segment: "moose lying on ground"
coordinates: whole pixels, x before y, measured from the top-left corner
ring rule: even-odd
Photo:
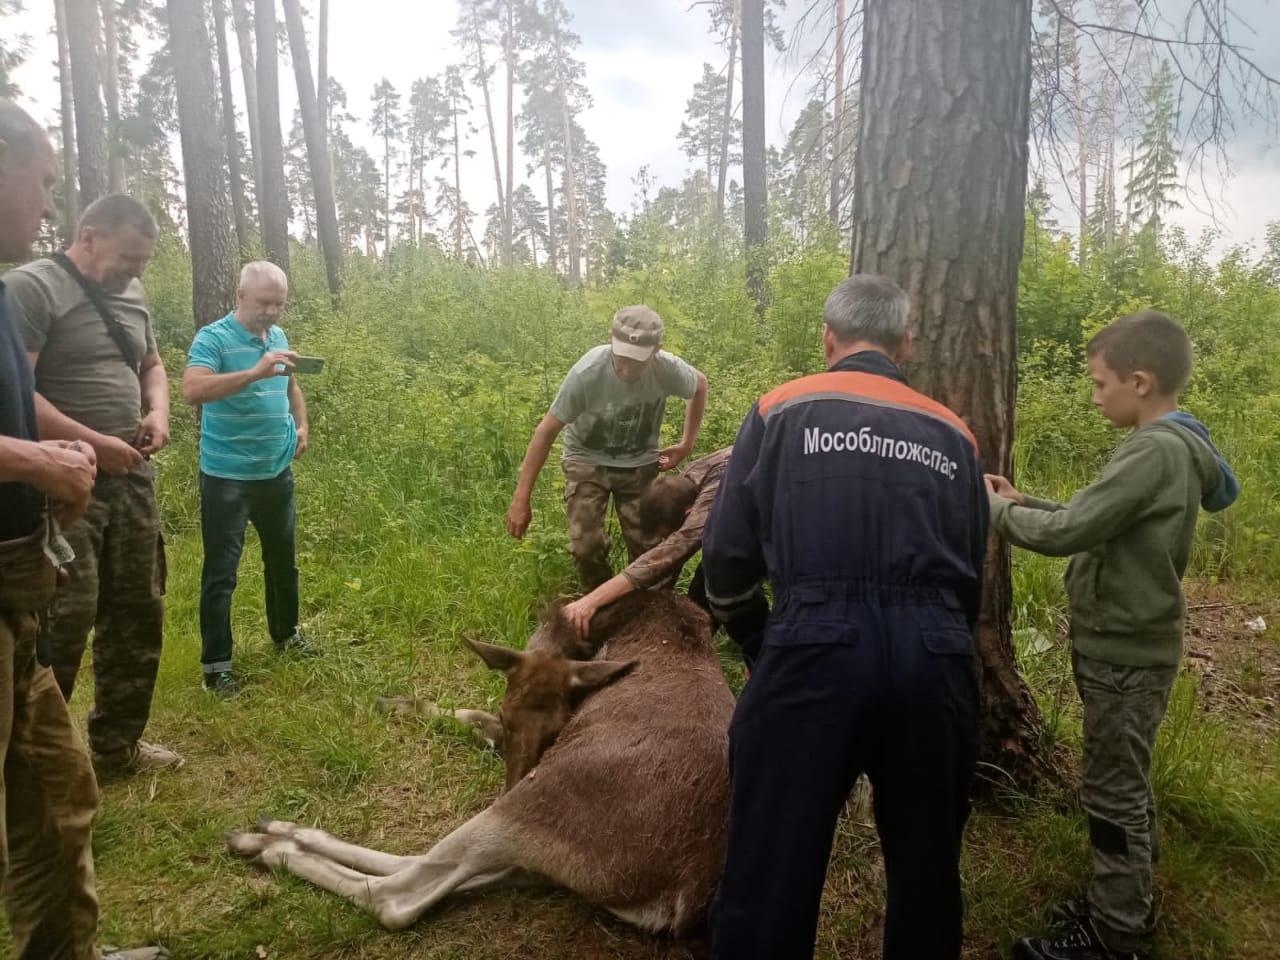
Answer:
[[[703,923],[722,869],[728,805],[727,732],[734,704],[713,649],[709,619],[693,603],[670,593],[642,591],[629,596],[594,618],[590,639],[581,641],[555,609],[532,635],[524,652],[486,644],[468,643],[492,667],[506,672],[507,688],[498,717],[474,710],[455,713],[498,744],[506,759],[506,788],[493,804],[418,856],[394,856],[343,842],[322,831],[279,821],[262,820],[259,833],[229,833],[228,848],[262,866],[281,867],[369,910],[389,929],[404,929],[447,895],[522,879],[541,878],[565,886],[647,932],[683,935]]]

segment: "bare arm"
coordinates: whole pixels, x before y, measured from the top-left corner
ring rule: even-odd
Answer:
[[[184,400],[193,405],[200,405],[217,401],[237,393],[256,381],[279,375],[290,375],[297,354],[292,351],[273,351],[265,353],[256,365],[248,370],[225,373],[217,373],[204,366],[188,366],[183,376],[182,389]]]
[[[687,401],[682,438],[679,443],[659,452],[658,461],[661,470],[670,470],[678,466],[693,450],[704,416],[708,391],[708,381],[704,374],[697,370],[697,385],[694,395]]]
[[[531,520],[531,496],[538,475],[545,463],[553,443],[566,424],[549,411],[536,427],[521,464],[518,481],[506,518],[507,531],[518,539],[522,539]]]
[[[144,357],[140,364],[139,377],[145,414],[139,425],[133,445],[145,456],[149,456],[167,445],[170,435],[170,407],[168,378],[159,354],[153,351]]]
[[[597,611],[634,591],[636,587],[629,577],[623,573],[619,573],[583,597],[565,606],[562,611],[569,623],[577,630],[580,637],[586,637],[592,617]]]
[[[93,489],[96,472],[95,463],[91,451],[80,452],[60,442],[35,442],[0,435],[0,481],[26,483],[44,494],[61,507],[60,518],[69,521],[81,515],[87,507]]]
[[[290,411],[295,423],[297,435],[297,444],[294,455],[295,459],[303,455],[307,451],[309,444],[309,423],[305,398],[296,377],[291,377],[288,388],[288,395]]]

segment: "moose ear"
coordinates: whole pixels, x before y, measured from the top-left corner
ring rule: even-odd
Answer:
[[[577,690],[592,690],[606,685],[628,674],[637,665],[637,661],[587,661],[574,664],[571,670],[570,689]]]
[[[524,654],[520,651],[511,648],[463,638],[462,642],[487,664],[492,669],[506,673],[510,673],[522,661]]]

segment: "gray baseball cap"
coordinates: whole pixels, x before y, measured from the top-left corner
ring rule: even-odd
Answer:
[[[612,352],[616,355],[639,361],[646,361],[654,355],[661,344],[663,332],[663,321],[655,311],[645,305],[635,305],[622,308],[613,316],[611,340]]]

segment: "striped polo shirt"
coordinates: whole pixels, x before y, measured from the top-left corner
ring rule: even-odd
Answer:
[[[288,396],[289,377],[277,376],[253,382],[236,393],[203,406],[200,445],[200,470],[209,476],[237,480],[260,480],[279,476],[291,463],[297,442],[296,425],[290,412]],[[243,371],[254,367],[266,352],[289,349],[286,336],[280,326],[272,325],[264,339],[244,328],[233,313],[198,330],[189,352],[188,365],[206,368],[220,374]]]

